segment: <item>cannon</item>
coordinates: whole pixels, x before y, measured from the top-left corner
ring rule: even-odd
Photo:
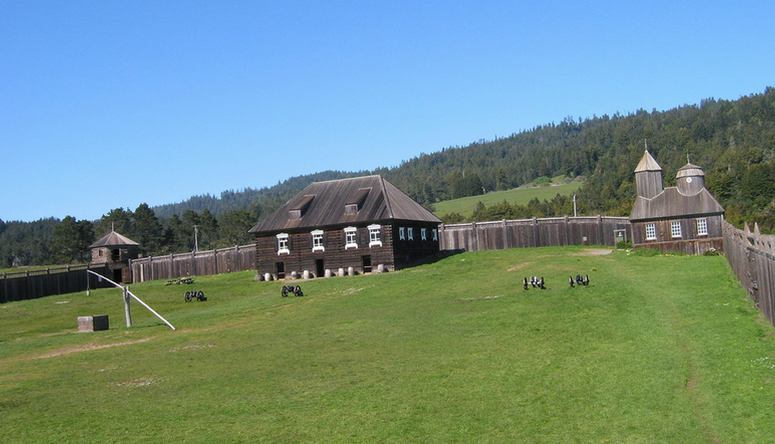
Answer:
[[[295,285],[284,285],[283,287],[282,285],[281,293],[282,297],[286,297],[290,294],[294,294],[295,296],[300,297],[304,295],[302,290],[300,286],[299,285],[293,286]]]
[[[187,291],[184,296],[185,302],[190,302],[196,299],[197,301],[204,302],[202,301],[207,301],[207,297],[205,295],[203,291]]]

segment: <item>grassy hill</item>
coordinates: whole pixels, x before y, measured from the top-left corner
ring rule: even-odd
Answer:
[[[364,441],[677,442],[765,442],[775,435],[775,330],[763,321],[731,274],[723,257],[591,255],[594,251],[575,247],[508,250],[460,254],[430,265],[388,274],[300,282],[307,296],[280,298],[278,282],[255,282],[251,272],[197,278],[193,287],[169,286],[150,281],[132,289],[175,324],[179,331],[171,332],[135,305],[136,327],[125,331],[118,290],[103,290],[0,305],[0,442],[106,441],[223,441],[320,442]],[[109,313],[113,329],[92,334],[74,334],[76,315]],[[545,275],[550,289],[524,291],[518,283],[528,274]],[[192,288],[205,290],[209,302],[184,304],[182,292]],[[574,273],[590,273],[591,287],[569,288],[565,279]]]
[[[477,203],[481,202],[487,206],[505,201],[514,204],[524,205],[534,198],[541,200],[549,200],[557,194],[566,195],[571,195],[581,187],[582,181],[563,182],[565,181],[553,181],[551,184],[539,185],[532,184],[510,190],[490,192],[482,195],[472,196],[438,202],[434,204],[434,213],[439,216],[455,212],[467,217],[471,216]]]

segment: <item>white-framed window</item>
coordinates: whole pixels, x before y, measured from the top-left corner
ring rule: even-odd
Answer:
[[[369,247],[382,246],[381,238],[380,236],[381,226],[377,224],[367,226],[369,233]]]
[[[321,251],[325,251],[325,248],[323,244],[323,230],[315,230],[311,232],[312,238],[312,252]]]
[[[671,234],[672,238],[678,238],[682,237],[680,221],[671,221]]]
[[[344,227],[345,239],[345,250],[352,248],[358,249],[357,240],[357,227]]]
[[[697,235],[700,236],[707,236],[708,234],[707,223],[707,219],[705,218],[698,218],[696,224],[697,222]]]
[[[277,239],[277,255],[286,254],[290,254],[288,243],[288,239],[289,237],[287,233],[280,233],[276,235]]]
[[[432,240],[434,241],[438,241],[438,231],[435,227],[433,230],[432,228]]]
[[[403,227],[399,227],[399,240],[405,240],[405,228]]]
[[[646,240],[655,240],[657,239],[656,232],[656,227],[654,223],[647,223],[646,226]]]
[[[427,228],[421,228],[421,239],[422,241],[426,241],[427,239]]]
[[[414,240],[413,233],[413,227],[408,227],[408,240]]]

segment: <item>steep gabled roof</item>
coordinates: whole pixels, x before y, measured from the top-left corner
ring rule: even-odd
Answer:
[[[699,193],[689,196],[681,194],[676,187],[669,187],[650,199],[637,196],[629,219],[633,221],[687,217],[695,217],[705,215],[721,214],[725,211],[707,189],[703,188]]]
[[[102,237],[89,246],[89,248],[107,247],[120,246],[138,246],[138,243],[114,231],[112,231]]]
[[[251,228],[250,233],[275,232],[289,230],[321,228],[331,226],[394,220],[421,221],[425,222],[442,223],[439,219],[393,185],[378,175],[311,183],[268,217]],[[347,213],[344,207],[349,204],[358,206],[356,213]]]
[[[661,171],[662,169],[656,161],[646,149],[643,155],[638,164],[634,172],[636,173],[640,172],[649,171]]]

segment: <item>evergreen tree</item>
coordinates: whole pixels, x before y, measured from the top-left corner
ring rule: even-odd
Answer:
[[[252,234],[247,231],[256,223],[256,219],[252,213],[246,210],[236,210],[225,213],[221,218],[220,223],[220,246],[223,247],[238,245],[243,245],[254,241]]]
[[[161,252],[163,236],[163,228],[161,224],[151,208],[145,203],[141,203],[136,209],[133,215],[132,231],[131,235],[133,239],[140,244],[140,250],[145,254],[157,254]]]

